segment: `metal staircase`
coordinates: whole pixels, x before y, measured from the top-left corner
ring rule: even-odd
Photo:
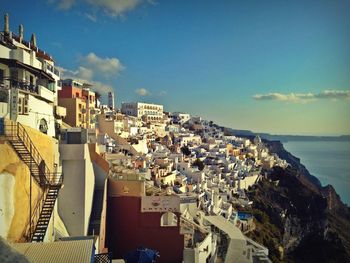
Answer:
[[[42,242],[45,236],[59,190],[61,188],[63,181],[63,173],[61,176],[57,173],[51,173],[44,160],[30,138],[24,127],[19,123],[12,123],[4,125],[4,134],[20,158],[28,167],[32,176],[43,191],[41,196],[30,216],[30,221],[24,235],[27,241],[36,242]]]
[[[42,242],[45,236],[46,232],[51,216],[52,212],[54,208],[55,202],[57,198],[60,187],[61,186],[49,186],[48,189],[46,196],[39,219],[38,220],[31,241],[38,242]]]

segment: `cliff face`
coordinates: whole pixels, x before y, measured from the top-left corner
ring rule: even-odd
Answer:
[[[267,180],[263,180],[253,189],[249,193],[250,198],[254,201],[254,209],[265,215],[265,222],[260,221],[260,225],[252,236],[269,247],[272,259],[276,261],[303,262],[350,262],[350,212],[348,207],[342,203],[332,186],[322,187],[318,179],[312,176],[296,157],[284,150],[283,145],[279,142],[272,142],[266,141],[265,144],[269,147],[270,151],[274,152],[292,165],[286,169],[275,167],[269,174]]]

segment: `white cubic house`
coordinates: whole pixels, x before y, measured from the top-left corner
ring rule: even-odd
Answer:
[[[9,25],[5,23],[4,31],[0,32],[0,117],[9,119],[24,124],[40,131],[52,137],[56,136],[56,129],[60,120],[66,113],[64,108],[57,106],[57,91],[59,87],[60,74],[54,64],[52,57],[37,47],[35,35],[33,33],[30,42],[23,40],[23,26],[19,25],[19,34],[15,35],[13,32],[9,31]]]

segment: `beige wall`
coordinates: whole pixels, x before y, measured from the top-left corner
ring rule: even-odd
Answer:
[[[86,106],[86,104],[84,100],[80,98],[59,98],[58,101],[59,106],[65,107],[67,111],[67,116],[62,120],[73,127],[82,127],[86,128],[87,115],[86,113],[82,113],[81,111],[84,107],[87,111]],[[82,122],[80,118],[79,120],[79,115],[80,113],[83,121]],[[81,109],[80,109],[79,108],[79,104],[81,105]]]
[[[45,161],[46,164],[49,168],[52,173],[54,170],[54,165],[56,162],[57,164],[59,159],[58,142],[57,140],[38,131],[32,128],[26,126],[25,128],[31,139],[42,157]]]
[[[8,142],[1,141],[0,146],[0,154],[1,158],[0,167],[0,194],[1,192],[0,207],[3,213],[0,213],[0,229],[1,236],[10,241],[21,241],[29,222],[30,183],[30,174],[27,165],[22,162],[17,155]],[[32,203],[32,209],[42,192],[39,186],[33,180]],[[6,159],[2,158],[6,155]]]
[[[23,241],[23,235],[29,223],[30,215],[30,175],[29,168],[19,158],[9,143],[2,141],[0,144],[0,154],[1,158],[0,167],[0,207],[1,211],[0,216],[0,233],[2,237],[12,242]],[[38,199],[42,192],[39,186],[38,186],[33,179],[32,198],[32,208],[33,210]],[[6,159],[2,158],[6,155]]]
[[[92,206],[95,181],[95,176],[87,144],[60,144],[60,150],[64,176],[64,186],[61,190],[58,201],[58,205],[59,213],[70,235],[76,236],[79,235],[86,235],[87,233]]]
[[[115,121],[113,120],[106,120],[106,115],[104,114],[100,114],[97,116],[98,122],[98,127],[101,134],[106,133],[110,136],[115,133],[114,129],[114,125]]]
[[[0,165],[0,235],[10,241],[23,241],[23,235],[29,222],[30,217],[29,215],[30,211],[29,207],[30,195],[30,182],[31,176],[28,166],[20,160],[17,154],[5,137],[0,138],[0,154],[1,158]],[[53,173],[54,169],[54,164],[59,162],[58,141],[32,128],[25,126],[27,132],[33,143],[49,168]],[[32,209],[33,211],[42,193],[41,189],[38,185],[35,180],[32,180]],[[45,240],[54,240],[53,229],[53,224],[51,221],[48,229]]]
[[[108,181],[108,195],[112,197],[117,196],[144,196],[145,194],[145,185],[144,181],[140,181],[136,180],[134,181],[120,180],[115,180],[110,178]]]

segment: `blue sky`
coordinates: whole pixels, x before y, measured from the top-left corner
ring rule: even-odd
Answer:
[[[123,101],[141,101],[163,103],[167,111],[182,111],[203,116],[220,124],[235,128],[279,134],[304,134],[327,135],[350,134],[350,0],[324,1],[155,1],[127,0],[123,1],[105,0],[40,0],[36,1],[1,1],[0,6],[1,14],[10,13],[10,29],[17,32],[19,23],[24,24],[25,38],[29,39],[32,32],[36,33],[38,46],[51,54],[58,65],[64,69],[64,75],[84,79],[95,84],[97,90],[104,92],[110,89],[115,89],[118,105]]]

